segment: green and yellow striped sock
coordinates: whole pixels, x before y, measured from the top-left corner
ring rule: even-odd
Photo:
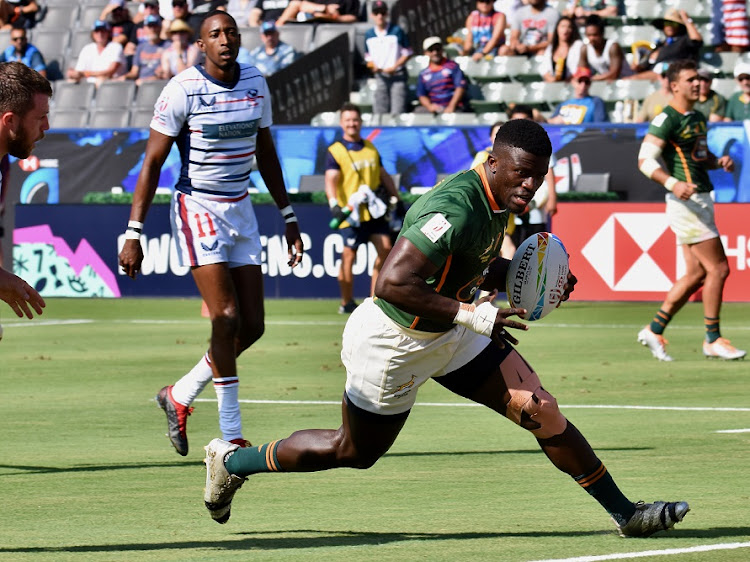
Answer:
[[[704,317],[704,323],[706,332],[705,336],[708,343],[712,343],[721,337],[719,325],[720,325],[720,320],[718,317],[714,318],[710,317]]]
[[[278,447],[282,440],[278,440],[255,447],[239,448],[225,458],[225,467],[229,473],[242,477],[246,477],[253,474],[265,472],[277,472],[283,470],[278,461],[276,452]]]
[[[672,315],[671,315],[660,309],[656,314],[650,324],[650,330],[655,334],[662,335],[667,325],[672,319]]]

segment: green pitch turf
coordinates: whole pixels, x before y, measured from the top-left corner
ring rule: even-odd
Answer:
[[[645,540],[618,538],[606,513],[568,477],[552,468],[530,435],[499,416],[451,395],[433,381],[425,385],[402,433],[390,452],[369,471],[341,470],[312,474],[278,474],[253,476],[237,494],[228,524],[214,524],[203,506],[203,445],[219,434],[214,390],[207,387],[188,422],[191,451],[185,459],[175,453],[165,436],[165,418],[152,399],[157,390],[190,369],[205,351],[209,327],[196,300],[50,300],[45,315],[32,321],[15,319],[2,302],[0,308],[6,335],[0,343],[0,560],[96,560],[109,561],[210,560],[377,561],[542,560],[656,551],[658,561],[750,560],[750,433],[716,433],[750,428],[750,362],[707,361],[701,356],[702,309],[691,303],[678,315],[667,333],[675,363],[659,363],[635,341],[637,331],[655,312],[654,304],[570,303],[519,335],[519,350],[539,372],[546,388],[557,397],[563,411],[586,435],[626,495],[633,500],[687,500],[693,509],[675,531]],[[344,375],[339,358],[343,322],[333,301],[272,301],[267,301],[267,330],[263,339],[239,359],[240,399],[269,401],[242,403],[246,437],[258,444],[286,436],[298,428],[338,428]],[[750,348],[750,305],[729,304],[722,311],[722,332],[741,348]],[[693,549],[681,554],[664,554],[669,549]],[[697,551],[712,544],[722,550]]]

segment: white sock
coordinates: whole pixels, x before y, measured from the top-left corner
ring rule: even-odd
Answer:
[[[190,406],[195,399],[202,391],[212,378],[213,374],[208,353],[206,353],[190,372],[185,375],[174,384],[172,391],[172,398],[177,402],[185,406]]]
[[[238,377],[231,377],[217,378],[213,379],[214,387],[217,395],[219,415],[219,424],[223,435],[223,439],[227,441],[235,439],[242,438],[242,428],[240,410],[238,399],[239,382]]]

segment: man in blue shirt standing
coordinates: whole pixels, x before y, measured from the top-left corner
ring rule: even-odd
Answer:
[[[576,125],[577,124],[609,121],[604,102],[601,98],[589,94],[592,73],[590,69],[581,67],[577,69],[573,77],[572,83],[574,87],[575,97],[562,102],[557,106],[548,122],[554,124]]]
[[[257,47],[250,52],[250,63],[257,67],[263,75],[267,76],[276,72],[289,65],[298,57],[298,53],[294,50],[292,46],[280,41],[278,29],[273,21],[264,21],[261,26],[261,33],[263,44]]]
[[[40,51],[34,46],[28,42],[27,34],[25,28],[13,28],[10,33],[11,45],[4,50],[0,56],[0,62],[8,62],[17,61],[23,63],[46,78],[46,65]]]

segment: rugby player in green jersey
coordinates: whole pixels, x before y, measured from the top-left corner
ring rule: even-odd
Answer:
[[[668,323],[698,289],[703,288],[702,296],[704,311],[705,335],[702,349],[705,356],[731,360],[743,358],[747,352],[736,348],[720,334],[720,312],[724,285],[729,272],[729,266],[714,219],[714,206],[710,193],[713,189],[707,170],[720,168],[730,173],[735,165],[728,155],[718,158],[708,150],[706,120],[702,113],[692,110],[699,97],[700,85],[696,64],[689,59],[672,63],[667,70],[667,77],[673,96],[671,103],[652,120],[638,155],[639,168],[643,173],[666,189],[666,212],[670,227],[673,231],[682,250],[686,266],[686,273],[676,281],[651,323],[640,331],[637,337],[638,341],[649,348],[656,358],[663,361],[672,361],[665,348],[667,343],[663,334]],[[656,161],[660,156],[665,160],[666,170]]]
[[[554,397],[543,387],[537,374],[511,344],[519,343],[507,330],[528,328],[510,317],[524,313],[523,309],[496,308],[491,302],[499,288],[505,287],[508,262],[499,255],[509,212],[522,213],[547,174],[552,147],[543,127],[532,121],[518,118],[500,127],[487,160],[473,169],[453,175],[421,197],[407,212],[402,230],[377,279],[374,298],[367,299],[353,311],[343,332],[341,357],[348,374],[342,405],[342,424],[338,429],[297,431],[289,437],[252,448],[243,448],[216,438],[206,448],[207,479],[204,501],[213,519],[224,524],[229,518],[233,495],[249,475],[264,472],[308,472],[344,467],[367,469],[389,450],[407,419],[420,386],[431,377],[451,391],[494,410],[530,432],[555,467],[568,474],[609,512],[622,536],[646,536],[679,523],[690,508],[686,502],[633,503],[625,497],[581,433],[561,413]],[[562,300],[567,300],[577,279],[569,275]],[[470,305],[478,289],[494,292]]]

